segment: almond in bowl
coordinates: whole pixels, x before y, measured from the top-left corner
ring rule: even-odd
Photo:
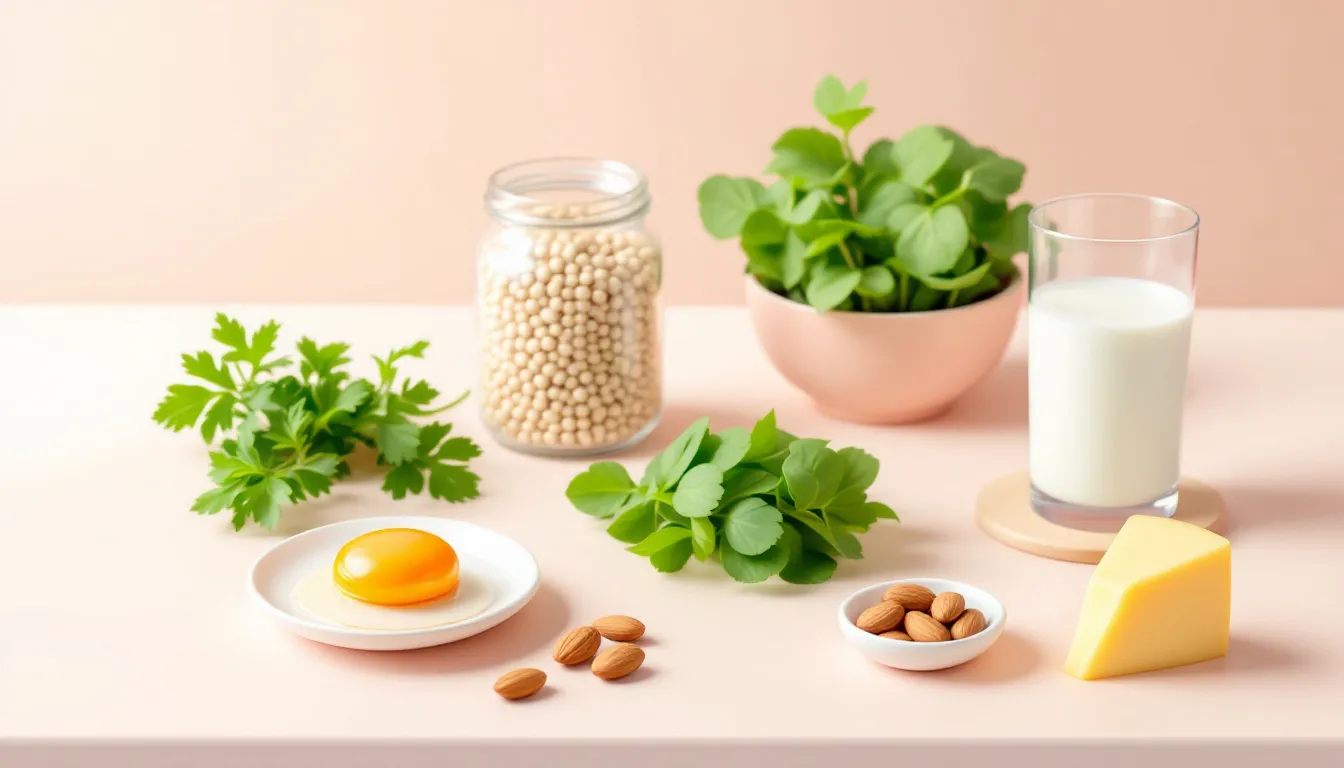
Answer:
[[[885,666],[912,671],[925,671],[948,668],[965,663],[985,652],[1000,636],[1006,620],[1006,611],[1000,601],[987,592],[971,585],[946,579],[918,578],[886,582],[860,589],[841,604],[838,617],[841,633],[850,645],[871,660]]]

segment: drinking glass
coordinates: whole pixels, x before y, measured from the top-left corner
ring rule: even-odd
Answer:
[[[1050,521],[1075,528],[1114,531],[1133,514],[1174,515],[1179,497],[1182,410],[1194,303],[1199,217],[1193,209],[1165,199],[1133,194],[1083,194],[1054,199],[1030,211],[1028,322],[1029,350],[1029,434],[1031,502],[1036,512]]]

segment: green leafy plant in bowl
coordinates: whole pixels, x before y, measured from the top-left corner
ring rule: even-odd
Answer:
[[[868,89],[864,81],[848,89],[835,76],[826,76],[815,89],[814,106],[835,131],[809,127],[788,129],[773,145],[774,157],[764,171],[778,179],[768,187],[752,178],[715,175],[704,181],[698,191],[700,217],[706,230],[717,239],[738,238],[747,258],[746,270],[769,290],[822,311],[908,312],[958,307],[1002,292],[1018,275],[1011,258],[1026,249],[1029,203],[1010,204],[1008,198],[1020,189],[1026,168],[1021,162],[973,145],[950,128],[931,125],[915,127],[896,140],[877,139],[859,156],[852,147],[851,133],[875,111],[862,103]]]

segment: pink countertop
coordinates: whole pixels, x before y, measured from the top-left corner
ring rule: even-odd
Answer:
[[[1234,553],[1232,643],[1227,658],[1178,670],[1087,684],[1068,678],[1060,670],[1091,567],[1030,557],[989,540],[973,525],[971,505],[981,484],[1026,463],[1025,376],[1021,334],[1000,370],[945,418],[915,427],[878,428],[827,421],[767,366],[741,308],[674,309],[667,312],[667,399],[664,423],[645,446],[622,458],[635,468],[692,419],[709,414],[716,428],[751,422],[773,406],[790,432],[864,447],[883,461],[872,495],[895,507],[904,522],[881,525],[863,538],[867,559],[843,562],[835,579],[819,587],[744,586],[695,561],[680,575],[660,575],[566,503],[564,486],[587,462],[521,457],[487,442],[474,468],[484,477],[482,499],[455,507],[421,497],[394,503],[371,482],[338,484],[335,496],[287,512],[280,531],[233,533],[225,517],[199,518],[187,509],[207,481],[200,436],[165,433],[148,418],[167,383],[179,382],[178,353],[207,347],[213,308],[12,307],[0,309],[0,402],[6,427],[0,459],[0,740],[27,739],[322,740],[415,738],[481,748],[549,742],[618,745],[657,739],[672,743],[941,743],[955,740],[1340,743],[1344,666],[1344,310],[1202,311],[1197,318],[1186,423],[1185,470],[1224,492]],[[282,536],[335,520],[382,514],[457,515],[513,536],[536,553],[545,583],[532,604],[503,626],[467,641],[424,651],[381,654],[333,649],[287,635],[254,609],[243,583],[251,562]],[[1011,614],[1005,636],[987,655],[965,666],[938,673],[902,673],[871,665],[844,645],[834,619],[838,602],[864,584],[904,576],[942,576],[977,584],[1002,598]],[[434,343],[416,370],[447,393],[473,384],[471,314],[465,308],[240,308],[248,324],[276,316],[287,348],[302,334],[354,343],[360,367],[370,353],[425,337]],[[616,611],[637,616],[649,626],[647,668],[623,684],[603,684],[583,669],[562,669],[548,660],[555,638],[573,626]],[[548,670],[550,694],[520,705],[504,702],[489,690],[499,673],[524,665]],[[485,440],[471,401],[453,415],[459,430]]]

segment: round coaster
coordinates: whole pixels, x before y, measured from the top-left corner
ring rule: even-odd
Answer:
[[[991,537],[1013,548],[1047,558],[1082,563],[1097,563],[1115,537],[1114,533],[1079,530],[1058,525],[1042,518],[1030,507],[1030,475],[1024,470],[994,479],[979,492],[976,504],[976,520],[981,529]],[[1180,499],[1174,518],[1215,531],[1225,513],[1225,505],[1219,493],[1208,485],[1188,477],[1180,479]]]

